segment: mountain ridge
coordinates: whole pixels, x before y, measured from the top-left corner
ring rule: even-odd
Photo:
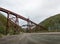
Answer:
[[[46,19],[40,23],[38,24],[42,25],[48,29],[48,31],[60,31],[60,14],[56,14],[56,15],[50,17]]]

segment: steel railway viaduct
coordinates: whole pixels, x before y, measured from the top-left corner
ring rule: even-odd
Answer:
[[[25,21],[28,23],[28,28],[32,27],[30,25],[34,24],[34,26],[36,26],[42,28],[42,29],[47,29],[44,27],[35,23],[36,23],[30,20],[31,20],[11,11],[3,8],[4,8],[0,7],[0,10],[1,12],[7,13],[7,26],[6,26],[6,35],[8,33],[9,24],[10,22],[9,21],[12,21],[13,19],[15,19],[14,24],[16,24],[16,26],[19,25],[19,21],[18,18],[21,19]],[[17,27],[15,27],[15,33],[19,29]],[[12,15],[15,16],[15,18],[14,17],[10,18],[10,15]],[[29,25],[29,24],[31,24]]]

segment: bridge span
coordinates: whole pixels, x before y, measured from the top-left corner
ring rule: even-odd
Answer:
[[[17,25],[19,25],[19,23],[17,22],[19,22],[18,18],[19,18],[27,22],[28,24],[29,25],[34,24],[34,25],[43,29],[47,29],[46,28],[42,26],[37,24],[37,23],[34,22],[29,19],[22,16],[9,10],[5,9],[1,7],[0,6],[0,11],[7,13],[7,24],[6,28],[7,26],[6,30],[6,34],[7,34],[9,26],[9,20],[13,21],[11,20],[15,17],[9,18],[11,14],[12,15],[15,16],[16,19],[15,19],[14,23]],[[27,27],[31,29],[31,26],[29,26]],[[16,33],[16,30],[19,28],[15,27],[16,28],[15,31]]]

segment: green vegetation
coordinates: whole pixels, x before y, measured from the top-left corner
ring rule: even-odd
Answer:
[[[55,32],[56,31],[60,32],[60,14],[56,14],[58,15],[52,16],[46,19],[42,22],[39,24],[41,25],[47,29],[48,30],[45,30],[41,28],[36,26],[36,27],[31,30],[27,30],[27,32],[46,32],[50,31],[51,33],[51,31]],[[1,36],[1,35],[5,35],[6,34],[6,30],[7,20],[5,16],[0,13],[0,38]],[[20,28],[19,29],[18,31],[16,30],[18,32],[14,32],[15,28],[15,27],[16,24],[11,21],[10,26],[8,30],[8,34],[12,34],[11,35],[15,33],[15,34],[19,34],[21,30],[21,32],[23,32],[25,31],[21,28],[21,27],[17,25],[16,27]]]
[[[0,36],[3,35],[7,34],[6,33],[6,29],[7,21],[6,17],[2,14],[0,12]],[[18,29],[19,28],[18,32],[16,29],[17,32],[16,33],[14,32],[15,28],[14,29],[15,24],[11,21],[10,26],[8,30],[8,34],[10,34],[10,35],[15,33],[16,34],[20,33],[20,31],[23,31],[21,27],[17,25]]]
[[[0,34],[5,34],[6,26],[6,20],[5,16],[3,16],[0,12]]]
[[[47,28],[49,32],[50,31],[55,31],[53,32],[57,31],[60,32],[60,14],[56,14],[56,15],[49,18],[48,18],[39,24]]]

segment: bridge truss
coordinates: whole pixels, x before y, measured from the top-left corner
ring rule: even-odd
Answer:
[[[17,25],[19,26],[19,20],[17,19],[21,19],[27,22],[28,24],[27,23],[28,27],[27,25],[28,29],[32,30],[31,29],[32,26],[29,26],[33,24],[38,27],[43,29],[47,29],[42,26],[37,24],[29,19],[22,16],[9,10],[5,9],[1,7],[0,6],[0,11],[7,13],[7,21],[6,32],[7,35],[8,31],[8,30],[10,26],[9,25],[12,20],[14,25],[15,24],[14,28],[15,26],[15,31],[14,29],[15,33],[18,29],[19,32]],[[13,17],[11,17],[12,14]],[[31,32],[31,31],[30,30],[30,32]]]

